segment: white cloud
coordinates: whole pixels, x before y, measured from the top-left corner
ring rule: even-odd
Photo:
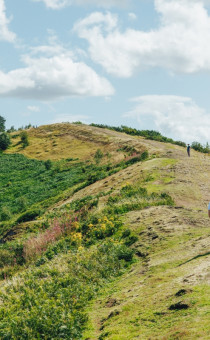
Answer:
[[[26,108],[30,111],[35,112],[39,112],[40,110],[41,109],[37,106],[29,106]]]
[[[16,37],[15,33],[11,32],[8,27],[10,21],[6,16],[6,10],[4,0],[0,0],[0,42],[1,40],[3,41],[14,42],[16,38]]]
[[[53,9],[60,9],[68,6],[77,5],[84,6],[91,5],[95,5],[95,6],[108,8],[117,6],[118,7],[124,7],[130,0],[32,0],[35,2],[43,2],[46,6],[47,7]]]
[[[107,72],[119,77],[130,77],[138,70],[154,67],[166,68],[171,72],[192,73],[202,71],[210,70],[210,38],[210,17],[206,8],[201,0],[155,0],[155,9],[159,15],[160,21],[159,28],[148,32],[139,30],[129,29],[121,32],[116,16],[110,13],[95,13],[80,21],[74,27],[80,38],[86,39],[89,44],[89,53],[93,61],[103,66]],[[111,27],[110,22],[116,23]]]
[[[136,14],[132,12],[128,13],[128,16],[130,20],[136,20],[137,18]]]
[[[138,121],[140,129],[146,129],[159,131],[164,135],[171,138],[191,143],[193,141],[198,141],[205,144],[209,139],[210,133],[210,114],[204,109],[198,106],[191,98],[187,97],[164,95],[147,95],[131,99],[135,104],[133,109],[125,114],[124,117],[134,118]]]
[[[65,114],[61,114],[57,115],[50,123],[52,124],[54,123],[71,122],[69,123],[73,122],[80,121],[87,124],[90,117],[89,116],[81,115]]]
[[[44,56],[35,58],[28,56],[23,57],[23,62],[26,64],[24,68],[15,69],[7,73],[0,71],[0,97],[7,97],[11,96],[21,98],[29,98],[49,101],[71,96],[106,96],[113,95],[114,89],[107,79],[101,77],[92,69],[83,62],[76,62],[71,59],[66,53],[49,57]]]

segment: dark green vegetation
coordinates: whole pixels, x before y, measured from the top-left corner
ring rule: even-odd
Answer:
[[[5,132],[5,123],[6,121],[4,117],[0,116],[0,151],[5,150],[8,148],[11,143],[10,135],[9,134]]]
[[[5,130],[5,121],[6,121],[4,117],[0,116],[0,132],[6,131]]]
[[[210,150],[209,145],[207,142],[205,146],[204,147],[201,143],[197,142],[193,142],[191,146],[194,150],[204,153],[210,153]]]
[[[22,131],[20,134],[21,143],[23,147],[24,148],[28,146],[29,144],[28,133],[26,131]]]
[[[101,128],[105,128],[116,131],[121,132],[134,136],[139,136],[144,137],[148,139],[155,140],[161,142],[169,143],[179,145],[185,147],[186,147],[186,144],[184,142],[180,141],[174,141],[173,139],[160,135],[162,134],[158,132],[153,130],[141,130],[121,125],[123,126],[118,127],[110,126],[102,124],[98,124],[92,123],[91,126],[93,126]]]
[[[11,220],[19,222],[24,222],[33,219],[41,214],[45,209],[65,196],[64,191],[68,190],[76,185],[80,184],[80,188],[86,186],[110,175],[138,161],[146,159],[149,155],[144,152],[143,154],[132,158],[114,165],[110,164],[100,166],[90,162],[82,162],[69,159],[55,162],[47,161],[41,161],[29,159],[19,154],[10,155],[2,154],[0,157],[0,180],[1,184],[0,197],[0,217],[2,222]]]
[[[10,146],[11,142],[10,135],[5,132],[0,132],[0,150],[3,151],[5,150]]]
[[[98,128],[108,129],[116,131],[121,132],[134,136],[139,136],[144,137],[147,139],[153,140],[166,143],[169,143],[181,146],[186,147],[186,143],[181,141],[175,141],[171,138],[166,137],[161,135],[162,134],[158,132],[153,130],[140,130],[133,128],[125,126],[116,127],[102,124],[98,124],[92,123],[91,126],[100,127]],[[191,146],[194,150],[204,153],[210,153],[210,149],[208,144],[207,142],[205,146],[198,142],[194,141]]]

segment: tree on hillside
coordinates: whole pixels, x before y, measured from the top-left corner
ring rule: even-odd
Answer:
[[[11,144],[11,140],[9,134],[8,134],[5,132],[0,132],[0,150],[6,150],[9,146]]]
[[[27,147],[29,145],[28,134],[26,131],[23,131],[20,133],[21,143],[23,146],[23,148]]]
[[[4,117],[0,116],[0,132],[6,131],[5,130],[5,121],[6,121]]]
[[[205,153],[209,153],[210,152],[209,145],[207,142],[206,146],[204,146],[200,143],[195,141],[193,142],[192,142],[191,146],[194,150]]]

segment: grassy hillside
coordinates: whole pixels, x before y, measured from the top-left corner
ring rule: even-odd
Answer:
[[[209,220],[206,213],[206,207],[209,197],[210,157],[193,151],[191,159],[186,158],[186,150],[179,146],[162,143],[91,126],[68,124],[56,124],[28,130],[30,145],[23,150],[19,142],[19,135],[15,133],[12,146],[0,159],[1,186],[0,191],[1,198],[0,293],[0,339],[7,339],[162,339],[206,339],[210,338],[209,317],[210,290],[209,285]]]

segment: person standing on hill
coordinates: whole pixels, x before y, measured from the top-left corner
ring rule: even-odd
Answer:
[[[209,201],[208,210],[208,215],[210,218],[210,203]]]
[[[188,143],[187,148],[187,152],[189,158],[190,156],[190,145]]]

